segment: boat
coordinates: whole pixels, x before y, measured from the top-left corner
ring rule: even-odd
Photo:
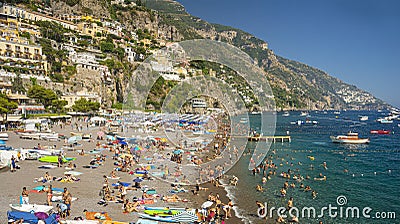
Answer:
[[[353,144],[365,144],[370,142],[370,139],[368,138],[359,138],[358,133],[352,132],[350,132],[346,135],[330,136],[331,139],[333,143]]]
[[[388,130],[371,130],[370,133],[373,134],[390,134],[390,131]]]
[[[389,120],[384,118],[381,118],[377,120],[379,123],[384,124],[392,124],[393,122],[393,120]]]
[[[27,212],[42,212],[46,213],[50,212],[53,208],[53,206],[44,205],[36,204],[9,204],[10,208],[14,211]]]
[[[307,112],[302,112],[301,111],[300,116],[308,116],[310,114]]]
[[[370,118],[367,116],[359,116],[359,120],[362,121],[366,121]]]
[[[290,113],[287,111],[282,114],[283,117],[287,117],[290,116]]]
[[[8,137],[8,133],[0,133],[0,140],[7,141],[8,141],[9,135]]]
[[[340,115],[340,111],[334,111],[335,116],[336,115]]]

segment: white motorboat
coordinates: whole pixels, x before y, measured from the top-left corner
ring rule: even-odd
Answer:
[[[359,116],[359,120],[362,121],[366,121],[370,118],[367,116]]]

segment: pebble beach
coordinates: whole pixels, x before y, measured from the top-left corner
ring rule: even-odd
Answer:
[[[128,213],[124,213],[123,204],[115,202],[110,202],[105,205],[98,204],[101,198],[98,194],[104,183],[104,176],[109,176],[111,171],[115,169],[113,157],[115,153],[110,150],[103,150],[101,153],[106,156],[106,160],[97,169],[83,168],[88,165],[95,155],[87,152],[96,148],[100,144],[106,144],[106,140],[96,140],[96,134],[100,129],[100,127],[84,127],[80,133],[87,134],[92,134],[90,141],[85,140],[78,142],[82,145],[76,148],[78,150],[64,150],[65,157],[74,157],[77,159],[73,162],[76,166],[75,171],[83,173],[78,176],[79,180],[72,183],[64,183],[57,181],[52,181],[43,185],[53,184],[53,188],[62,188],[66,187],[73,197],[78,199],[72,202],[71,211],[71,215],[66,219],[72,219],[76,217],[81,217],[85,218],[84,210],[96,212],[107,212],[113,221],[117,221],[131,223],[135,223],[139,218],[136,212]],[[10,170],[4,170],[0,173],[2,193],[0,195],[0,199],[3,203],[0,204],[0,219],[3,224],[7,219],[7,213],[10,209],[9,204],[19,204],[23,186],[30,190],[29,197],[30,204],[46,204],[46,193],[39,193],[31,190],[36,187],[44,184],[40,182],[34,182],[35,178],[40,178],[47,172],[54,177],[60,177],[64,176],[66,164],[62,167],[58,167],[51,169],[41,169],[37,167],[46,164],[35,160],[24,160],[17,163],[20,168],[15,172],[10,172]],[[179,198],[186,200],[175,202],[163,202],[160,197],[155,198],[154,203],[147,206],[170,207],[182,207],[200,209],[202,203],[207,200],[208,193],[219,194],[222,203],[227,204],[229,200],[226,196],[226,192],[223,187],[216,187],[210,183],[206,183],[201,185],[208,190],[203,190],[194,195],[191,191],[195,186],[184,186],[187,192],[178,194]],[[35,147],[39,144],[43,147],[48,146],[54,146],[59,149],[65,146],[64,140],[54,141],[20,139],[16,133],[12,132],[7,132],[10,137],[6,144],[15,148],[23,148],[27,149]],[[169,191],[173,188],[170,183],[161,180],[157,178],[150,180],[142,180],[141,186],[156,190],[158,195],[170,195]],[[131,175],[127,172],[116,172],[120,179],[116,180],[109,179],[109,186],[118,181],[131,183],[135,176]],[[53,126],[51,130],[68,137],[74,131],[71,126],[67,125],[61,129],[60,126]],[[143,192],[140,190],[128,190],[126,199],[132,200],[134,197],[141,198]],[[231,211],[233,217],[225,220],[225,223],[241,223],[241,220],[234,216],[234,211]],[[86,152],[83,156],[79,154],[81,148]],[[162,135],[161,131],[160,133],[151,133],[156,136]],[[143,206],[139,206],[139,212],[143,211]],[[53,202],[55,208],[58,202]]]

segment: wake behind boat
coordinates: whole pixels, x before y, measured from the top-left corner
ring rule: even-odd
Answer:
[[[370,142],[370,139],[368,138],[359,138],[358,133],[350,132],[346,135],[330,136],[331,139],[333,143],[351,144],[365,144]]]

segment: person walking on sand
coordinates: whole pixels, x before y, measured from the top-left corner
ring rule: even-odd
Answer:
[[[27,187],[23,187],[21,195],[22,199],[22,204],[29,204],[29,193],[26,188]]]

